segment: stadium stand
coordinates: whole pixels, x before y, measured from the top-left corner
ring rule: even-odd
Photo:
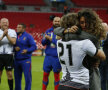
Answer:
[[[57,11],[57,8],[53,7],[50,9],[53,11]]]
[[[34,8],[36,11],[40,11],[40,7],[36,7]]]
[[[58,11],[57,7],[51,7],[51,5],[47,6],[47,7],[45,6],[49,4],[45,2],[48,2],[48,0],[3,0],[7,6],[7,11],[3,12],[0,12],[0,18],[5,17],[9,19],[10,23],[10,28],[14,28],[15,29],[17,24],[20,23],[25,23],[27,26],[27,32],[31,33],[35,39],[36,41],[37,39],[38,48],[43,48],[43,46],[41,44],[41,39],[42,39],[41,35],[46,29],[50,28],[52,24],[50,20],[49,19],[50,16],[55,14],[59,16],[61,16],[63,15],[59,12]],[[73,9],[72,7],[70,8],[70,12],[76,12],[82,8],[87,7],[95,8],[95,7],[99,9],[96,9],[96,11],[102,19],[104,22],[108,23],[108,19],[107,21],[108,16],[108,12],[107,8],[103,8],[104,7],[108,7],[108,0],[93,0],[95,1],[91,0],[66,0],[67,6],[70,6],[68,7],[73,6],[73,2],[76,6],[75,8],[75,5]],[[17,10],[22,12],[8,12],[11,11],[15,11]],[[16,6],[13,10],[13,5],[14,7],[16,4]],[[29,26],[31,25],[35,25],[33,27]],[[47,13],[50,12],[51,12],[52,10],[52,13]],[[54,13],[54,12],[58,12],[59,13]],[[102,8],[98,8],[98,7],[102,7]],[[97,3],[98,1],[98,5]],[[79,7],[81,8],[78,8]]]
[[[24,11],[24,7],[23,6],[19,6],[18,8],[20,11]]]
[[[17,24],[20,23],[25,23],[27,27],[26,31],[30,33],[31,35],[32,33],[32,35],[36,41],[38,45],[37,44],[38,48],[43,48],[43,46],[41,44],[41,38],[42,40],[41,34],[46,31],[46,29],[50,28],[52,25],[52,20],[51,22],[49,18],[51,15],[62,16],[62,14],[60,13],[36,13],[22,12],[0,12],[0,18],[3,18],[4,17],[9,19],[10,23],[10,28],[16,29]]]
[[[108,23],[108,18],[107,20],[108,16],[108,10],[97,10],[97,12],[102,20],[107,23]]]
[[[44,2],[44,0],[2,0],[4,1],[6,5],[33,5],[42,6],[46,5]]]
[[[108,5],[108,0],[70,0],[78,6],[83,7],[97,7],[95,8],[99,7],[103,7],[101,8],[106,7],[107,9]]]
[[[99,16],[104,22],[108,23],[108,19],[107,21],[108,15],[108,10],[106,9],[93,8],[91,9],[94,9],[96,11]],[[70,8],[70,11],[73,12],[77,12],[81,9],[83,8]]]

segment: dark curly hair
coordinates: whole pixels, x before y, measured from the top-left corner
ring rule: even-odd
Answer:
[[[78,14],[78,19],[80,22],[80,18],[83,17],[84,17],[87,25],[86,28],[86,32],[90,33],[96,36],[99,40],[107,38],[106,37],[106,32],[103,27],[102,25],[102,21],[97,13],[91,9],[83,9],[79,11]]]

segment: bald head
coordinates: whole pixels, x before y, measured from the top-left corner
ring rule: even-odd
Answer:
[[[6,18],[1,18],[0,22],[1,21],[8,21],[8,19]]]
[[[4,29],[8,29],[9,23],[8,19],[6,18],[2,18],[0,21],[0,23],[1,29],[6,30]]]
[[[53,21],[53,27],[56,28],[60,26],[60,17],[55,17]]]

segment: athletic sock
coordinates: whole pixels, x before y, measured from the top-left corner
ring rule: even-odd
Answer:
[[[60,78],[60,74],[58,73],[54,73],[54,77],[55,79],[54,83],[55,87],[54,86],[55,90],[59,90],[58,89]]]
[[[10,90],[13,90],[13,79],[11,80],[8,79],[8,83]]]
[[[43,75],[43,79],[42,90],[46,90],[48,83],[49,79],[48,81],[49,73],[44,72]]]

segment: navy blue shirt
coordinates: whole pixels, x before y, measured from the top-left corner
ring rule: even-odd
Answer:
[[[15,60],[23,60],[31,58],[32,52],[37,49],[37,48],[36,44],[32,36],[26,32],[23,32],[21,36],[17,36],[16,44],[15,47],[19,47],[20,49],[20,51],[15,51]],[[22,52],[25,48],[27,51],[27,53],[26,54],[22,54]],[[17,33],[17,35],[18,35],[18,34]]]
[[[42,45],[45,46],[46,44],[45,54],[50,56],[54,56],[58,57],[57,50],[57,44],[56,46],[57,41],[56,36],[53,32],[54,28],[52,27],[45,32],[45,33],[51,37],[52,39],[52,41],[48,40],[47,39],[43,37],[42,41]]]

